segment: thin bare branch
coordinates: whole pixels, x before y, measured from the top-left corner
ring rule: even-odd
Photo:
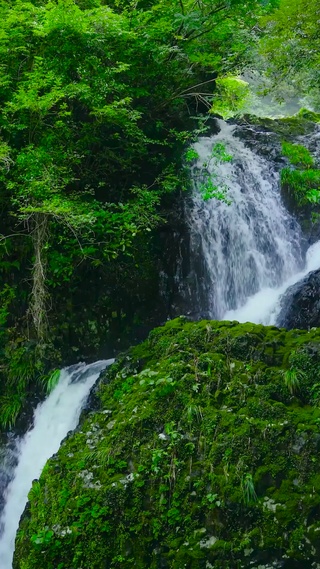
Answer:
[[[30,237],[30,235],[26,233],[12,233],[14,234],[5,235],[1,235],[0,238],[0,242],[10,238],[23,236],[26,237]]]
[[[211,83],[217,80],[214,78],[200,83],[192,86],[187,89],[186,89],[180,93],[181,95],[187,93],[187,92],[197,88],[198,87],[199,87],[206,84]]]

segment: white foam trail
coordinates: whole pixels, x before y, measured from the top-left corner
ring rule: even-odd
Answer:
[[[89,365],[81,364],[62,370],[59,383],[44,402],[38,405],[34,413],[34,427],[16,444],[19,455],[18,465],[13,473],[13,477],[6,491],[6,504],[1,519],[4,528],[0,540],[0,569],[12,569],[12,562],[15,537],[21,515],[24,509],[33,480],[39,477],[46,462],[52,455],[58,451],[61,442],[70,430],[76,429],[81,411],[92,387],[103,369],[115,360],[103,360]]]
[[[320,240],[310,247],[307,253],[306,265],[304,270],[295,274],[288,279],[279,287],[274,289],[268,288],[263,288],[256,294],[249,298],[247,302],[239,309],[227,311],[224,316],[223,320],[236,320],[240,322],[246,322],[261,323],[267,325],[271,325],[275,324],[280,308],[280,304],[281,298],[288,288],[300,281],[310,272],[320,268]]]

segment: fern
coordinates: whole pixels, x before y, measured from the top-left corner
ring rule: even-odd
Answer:
[[[257,496],[255,491],[253,479],[251,474],[246,474],[243,479],[241,483],[242,490],[243,496],[243,500],[246,505],[248,505],[257,501]]]
[[[22,407],[22,399],[20,394],[16,393],[17,394],[6,395],[0,398],[0,424],[3,429],[11,429],[14,425]]]
[[[60,379],[60,369],[56,369],[51,372],[51,374],[47,375],[42,378],[41,382],[47,393],[47,394],[51,393],[58,383]]]
[[[297,370],[293,368],[286,370],[284,374],[284,378],[285,384],[292,395],[298,391],[300,387],[300,383],[303,378],[305,374],[301,370]]]

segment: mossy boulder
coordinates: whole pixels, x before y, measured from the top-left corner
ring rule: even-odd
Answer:
[[[146,341],[121,357],[104,375],[97,388],[99,409],[83,415],[79,428],[64,441],[58,453],[47,463],[39,481],[34,482],[17,536],[13,569],[127,569],[134,567],[141,569],[204,569],[267,568],[304,569],[313,567],[320,558],[320,408],[320,330],[305,332],[231,322],[210,322],[190,323],[181,318],[154,330]]]

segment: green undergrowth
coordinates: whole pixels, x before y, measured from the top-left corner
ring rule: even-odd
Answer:
[[[310,203],[313,204],[320,204],[320,170],[314,169],[301,170],[288,168],[284,168],[281,173],[281,180],[283,187],[284,185],[293,197],[298,206],[302,206]]]
[[[307,148],[302,145],[298,144],[292,144],[287,142],[283,142],[282,147],[283,155],[287,157],[292,165],[297,166],[301,168],[309,169],[314,167],[314,159],[310,153]]]
[[[57,369],[49,371],[51,367],[49,361],[48,354],[55,355],[55,351],[51,344],[46,347],[46,352],[40,351],[35,342],[27,341],[20,337],[13,339],[10,330],[5,330],[4,337],[7,341],[0,348],[1,359],[0,372],[0,432],[24,425],[23,411],[27,412],[32,414],[32,408],[34,403],[35,393],[42,399],[54,388],[59,379],[60,373]],[[0,340],[1,338],[1,327],[0,329]]]
[[[306,147],[298,143],[293,144],[287,141],[282,141],[282,154],[289,160],[289,165],[281,170],[281,189],[288,208],[299,217],[303,230],[310,234],[315,233],[316,236],[319,230],[320,214],[320,170],[315,159]],[[304,118],[312,118],[315,122],[319,122],[319,116],[309,111],[302,110],[298,116]]]
[[[281,174],[281,184],[285,191],[289,193],[298,207],[305,206],[309,204],[318,205],[320,202],[320,170],[316,168],[316,165],[313,157],[307,148],[299,144],[293,144],[286,142],[282,142],[282,154],[289,159],[290,166],[282,169]]]
[[[17,536],[13,569],[110,569],[114,568],[224,569],[268,567],[274,564],[286,568],[304,569],[320,558],[320,486],[319,463],[320,437],[320,330],[290,331],[259,325],[204,321],[193,324],[180,317],[154,330],[146,341],[127,352],[104,374],[97,389],[98,409],[84,413],[78,430],[65,440],[56,456],[47,463],[39,481],[34,481]]]

